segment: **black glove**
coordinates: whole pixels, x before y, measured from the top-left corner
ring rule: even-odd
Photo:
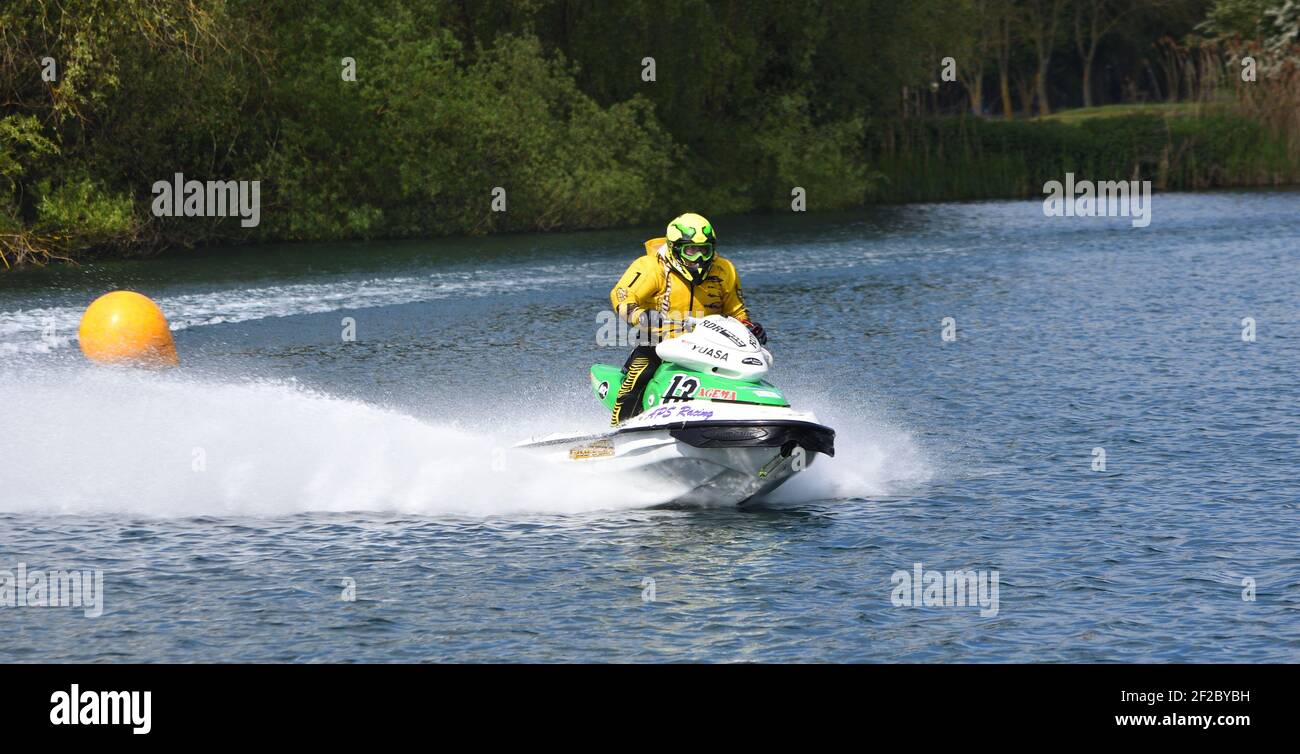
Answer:
[[[763,327],[759,323],[747,321],[743,322],[757,339],[761,345],[765,345],[768,340]]]

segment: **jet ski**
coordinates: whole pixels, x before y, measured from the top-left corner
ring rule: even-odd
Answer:
[[[740,321],[719,314],[679,322],[688,331],[656,345],[656,353],[663,361],[644,392],[642,412],[605,432],[575,435],[554,435],[523,442],[515,447],[542,454],[556,463],[582,464],[593,470],[652,474],[656,482],[669,482],[681,495],[668,502],[680,504],[744,504],[773,491],[793,475],[809,466],[818,454],[834,456],[834,430],[819,423],[812,413],[793,410],[781,390],[764,379],[772,365],[772,356]],[[611,412],[624,373],[618,365],[596,364],[589,369],[592,391]]]

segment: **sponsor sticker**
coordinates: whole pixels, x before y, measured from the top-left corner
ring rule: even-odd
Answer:
[[[693,352],[723,361],[728,361],[729,357],[729,353],[721,349],[698,345],[691,343],[689,346]]]
[[[571,448],[569,452],[569,456],[571,460],[582,460],[605,457],[609,457],[615,454],[614,448],[611,442],[604,440],[592,443],[588,445]]]
[[[731,331],[712,321],[705,320],[699,324],[703,327],[713,331],[726,338],[738,347],[744,348],[746,343],[733,334]]]
[[[688,418],[709,419],[713,417],[714,412],[710,410],[698,409],[687,406],[678,407],[677,416],[680,418]]]
[[[736,398],[736,391],[717,388],[703,388],[696,393],[698,397],[714,400],[719,400],[734,401]]]

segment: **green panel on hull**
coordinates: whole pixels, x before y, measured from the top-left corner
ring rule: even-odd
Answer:
[[[779,388],[765,381],[748,382],[683,368],[676,364],[662,364],[646,389],[642,408],[649,408],[660,404],[668,394],[675,399],[715,400],[751,403],[784,407],[788,404]],[[624,374],[619,366],[595,363],[590,370],[592,389],[608,410],[612,408]]]

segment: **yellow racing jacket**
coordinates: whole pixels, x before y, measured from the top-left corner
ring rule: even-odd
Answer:
[[[611,304],[620,317],[635,326],[643,310],[658,310],[666,319],[679,320],[687,316],[700,317],[710,314],[721,314],[748,321],[748,316],[735,266],[728,260],[717,255],[705,280],[693,287],[668,264],[666,238],[660,237],[645,241],[645,253],[631,264],[610,293]],[[669,324],[655,330],[661,338],[670,338],[682,333],[679,327]]]

